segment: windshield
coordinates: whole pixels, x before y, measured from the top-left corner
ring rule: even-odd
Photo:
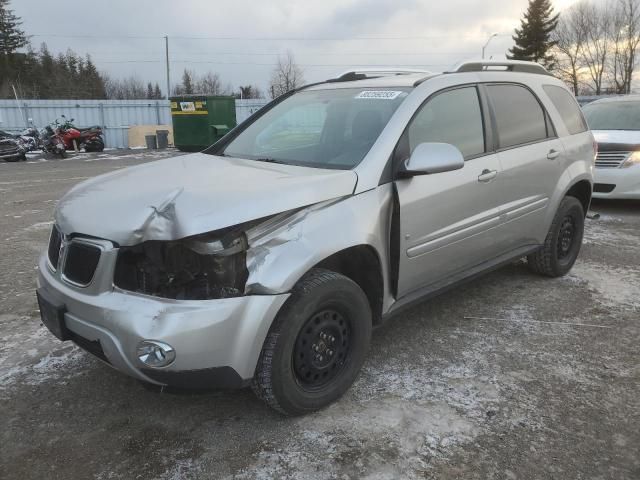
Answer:
[[[408,94],[408,88],[391,88],[386,90],[364,89],[338,89],[302,91],[282,101],[256,120],[229,143],[221,153],[226,156],[322,168],[350,169],[356,166],[368,152],[397,108]]]
[[[608,102],[590,104],[586,105],[583,109],[589,128],[593,130],[640,130],[640,101],[621,101],[619,102]]]

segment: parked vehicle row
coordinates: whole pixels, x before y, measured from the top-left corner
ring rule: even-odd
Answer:
[[[51,124],[40,130],[33,126],[26,129],[19,134],[12,134],[0,130],[0,159],[7,161],[13,161],[26,160],[26,152],[41,150],[46,154],[64,157],[66,151],[83,149],[87,152],[100,152],[104,150],[105,146],[101,127],[97,126],[86,128],[76,128],[73,124],[74,119],[68,119],[63,115],[61,120],[57,120]]]
[[[592,196],[595,143],[576,101],[565,85],[537,64],[512,61],[467,62],[442,75],[418,71],[350,71],[334,79],[300,88],[276,99],[203,152],[150,163],[98,177],[76,186],[57,204],[49,246],[40,259],[37,295],[43,322],[59,340],[74,342],[115,368],[145,382],[182,387],[252,387],[260,399],[289,416],[314,411],[338,399],[351,385],[365,360],[373,328],[410,305],[523,256],[533,271],[552,278],[569,273],[581,249],[585,217]]]

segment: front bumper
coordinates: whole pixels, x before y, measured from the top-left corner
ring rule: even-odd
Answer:
[[[268,331],[277,313],[288,297],[289,294],[249,296],[216,300],[186,301],[163,299],[135,294],[112,288],[103,291],[77,287],[66,282],[50,268],[46,253],[39,260],[38,286],[66,307],[64,318],[65,324],[77,344],[100,357],[118,370],[131,376],[154,384],[184,387],[242,387],[253,377],[258,358]],[[154,340],[170,344],[176,351],[175,361],[164,368],[150,368],[137,359],[136,350],[141,340]]]
[[[598,168],[594,169],[594,180],[596,189],[600,185],[615,186],[610,192],[598,192],[594,191],[593,198],[612,199],[640,199],[640,165],[635,165],[627,168],[611,168],[613,169]]]

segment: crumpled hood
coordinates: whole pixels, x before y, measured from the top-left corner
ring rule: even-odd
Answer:
[[[79,184],[66,194],[58,204],[54,219],[64,234],[77,233],[107,239],[122,245],[132,245],[149,240],[174,240],[227,227],[293,209],[352,194],[357,182],[357,175],[352,171],[309,168],[214,156],[198,153],[158,161],[120,170],[94,178]]]

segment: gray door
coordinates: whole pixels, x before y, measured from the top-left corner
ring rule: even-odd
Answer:
[[[501,180],[501,189],[503,196],[503,218],[505,239],[508,243],[507,248],[514,249],[539,243],[546,234],[546,215],[549,204],[564,168],[565,152],[563,144],[556,136],[554,128],[539,101],[530,90],[520,85],[506,84],[499,84],[486,87],[494,111],[497,131],[498,155],[503,173]]]
[[[400,243],[398,293],[399,297],[418,289],[443,280],[498,255],[502,247],[498,230],[500,222],[500,194],[497,184],[501,175],[499,161],[495,154],[487,154],[482,115],[477,88],[473,86],[444,91],[431,98],[417,113],[401,141],[407,142],[409,152],[422,142],[442,142],[454,145],[462,151],[466,160],[464,168],[456,171],[396,180],[400,209]]]

